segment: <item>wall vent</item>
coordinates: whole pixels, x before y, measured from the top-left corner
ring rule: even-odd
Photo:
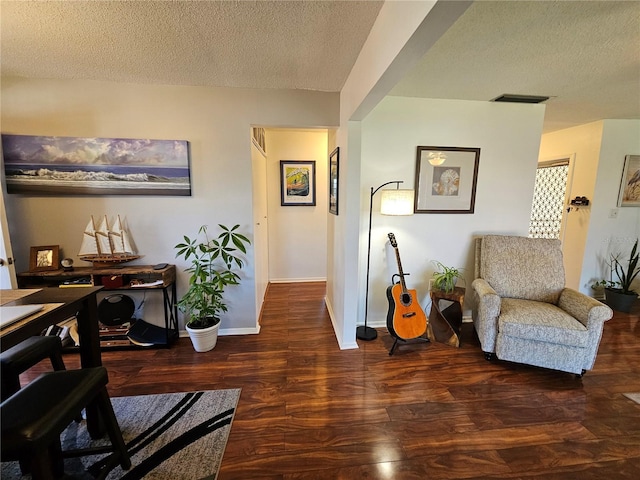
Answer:
[[[499,96],[490,101],[499,102],[524,103],[533,104],[541,103],[549,99],[551,97],[545,96],[528,95],[508,94],[503,94]]]

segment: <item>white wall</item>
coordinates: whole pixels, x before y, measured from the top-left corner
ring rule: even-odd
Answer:
[[[266,140],[268,164],[267,179],[269,223],[269,280],[273,282],[302,281],[325,281],[327,276],[327,239],[328,185],[327,168],[328,158],[327,129],[314,130],[266,129]],[[280,184],[280,160],[316,161],[316,206],[282,206]]]
[[[418,214],[408,217],[389,217],[374,213],[372,234],[369,317],[370,325],[385,325],[387,306],[385,291],[397,269],[395,257],[385,246],[388,232],[395,233],[405,271],[411,274],[407,279],[408,287],[416,289],[424,307],[428,302],[428,284],[434,269],[431,260],[437,260],[447,265],[464,269],[467,289],[473,279],[473,238],[486,233],[527,235],[545,105],[530,105],[392,97],[386,97],[362,122],[361,237],[364,247],[360,262],[363,282],[366,275],[366,248],[370,189],[391,180],[404,180],[403,188],[413,188],[416,164],[416,146],[477,147],[481,148],[474,214]],[[374,212],[379,212],[379,192],[374,200]],[[364,299],[361,295],[360,304],[364,310]]]
[[[126,216],[138,249],[145,256],[135,263],[150,264],[161,262],[176,263],[180,272],[178,279],[178,295],[185,291],[188,277],[181,270],[187,265],[176,261],[174,246],[184,234],[195,235],[200,225],[238,224],[253,239],[251,154],[250,127],[254,125],[297,126],[303,128],[337,126],[339,98],[337,94],[314,92],[120,84],[111,82],[32,80],[2,78],[2,133],[90,137],[114,137],[188,140],[190,144],[192,187],[192,197],[142,197],[120,196],[82,197],[46,197],[10,195],[5,199],[18,271],[28,270],[29,246],[59,244],[65,255],[76,259],[82,232],[90,215],[119,214]],[[249,333],[256,330],[257,320],[255,293],[253,249],[250,249],[242,275],[242,284],[228,291],[229,312],[223,316],[221,333]],[[154,303],[148,295],[147,303]]]
[[[591,202],[589,207],[570,211],[565,217],[563,248],[563,256],[565,269],[566,285],[571,288],[580,289],[580,279],[588,232],[590,228],[591,216],[594,205],[594,198],[600,155],[603,122],[594,122],[586,125],[542,135],[540,154],[540,161],[568,156],[574,158],[571,166],[569,192],[568,198],[579,196],[586,196]]]
[[[357,348],[355,339],[356,325],[362,316],[360,296],[353,295],[353,291],[364,292],[364,285],[359,278],[359,261],[362,245],[360,238],[361,203],[360,186],[361,153],[360,122],[371,110],[416,63],[440,37],[464,12],[472,2],[434,2],[430,1],[414,2],[385,2],[349,76],[340,94],[340,127],[336,134],[336,145],[340,147],[340,173],[339,186],[342,206],[339,217],[329,215],[328,271],[332,272],[332,280],[328,283],[326,301],[340,348]]]
[[[544,158],[575,152],[575,164],[571,198],[577,195],[586,195],[591,201],[591,207],[570,213],[565,238],[565,267],[571,271],[573,287],[587,294],[595,293],[589,288],[593,281],[609,277],[605,261],[611,253],[623,252],[628,254],[633,243],[640,235],[640,208],[634,207],[617,208],[617,202],[625,155],[640,154],[640,120],[605,120],[543,135],[539,157]],[[611,209],[617,209],[617,218],[610,218]],[[573,256],[566,252],[574,250]]]

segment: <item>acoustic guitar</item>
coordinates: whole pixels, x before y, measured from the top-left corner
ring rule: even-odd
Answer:
[[[399,274],[398,274],[400,281],[392,285],[387,288],[387,295],[389,304],[389,308],[387,316],[387,327],[391,335],[402,340],[406,340],[419,337],[424,334],[427,328],[427,319],[425,314],[417,299],[416,291],[407,289],[396,239],[393,233],[389,233],[388,236],[391,244],[395,251]]]

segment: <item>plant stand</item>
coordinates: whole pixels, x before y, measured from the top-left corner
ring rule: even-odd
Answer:
[[[432,307],[429,315],[428,336],[431,341],[437,341],[453,347],[460,347],[460,334],[462,322],[462,306],[464,302],[465,289],[461,287],[455,287],[454,291],[449,293],[442,290],[431,290]],[[439,301],[448,301],[450,305],[442,309]]]

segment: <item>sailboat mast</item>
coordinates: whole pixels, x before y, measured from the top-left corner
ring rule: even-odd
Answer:
[[[109,254],[113,254],[114,251],[113,244],[110,233],[110,228],[108,222],[107,216],[105,213],[104,218],[105,218],[106,232],[106,236],[108,244],[110,250]]]
[[[94,238],[96,245],[96,250],[98,255],[102,254],[101,250],[97,232],[95,222],[93,215],[91,215],[91,221],[93,229],[94,234]]]
[[[124,254],[128,253],[126,249],[125,248],[125,233],[122,226],[121,220],[119,215],[119,213],[117,217],[118,221],[118,227],[120,240],[120,244],[121,250]]]

